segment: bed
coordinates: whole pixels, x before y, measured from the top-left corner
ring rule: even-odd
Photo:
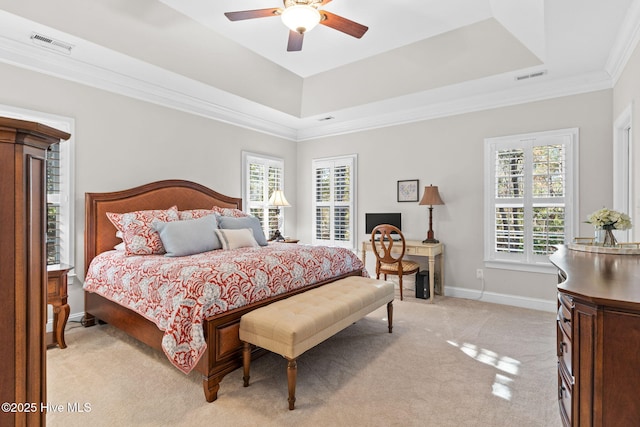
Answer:
[[[129,278],[147,273],[119,273],[116,267],[108,267],[105,258],[119,260],[130,269],[155,262],[170,268],[171,263],[179,263],[184,272],[185,263],[192,256],[171,258],[160,255],[135,255],[128,258],[114,248],[123,241],[115,235],[117,230],[106,213],[120,213],[176,207],[180,212],[199,209],[206,210],[214,208],[232,211],[241,211],[242,199],[226,196],[199,184],[183,180],[163,180],[123,191],[85,194],[85,326],[95,325],[97,321],[108,323],[150,346],[165,352],[171,362],[184,372],[195,370],[202,374],[205,398],[209,402],[216,400],[220,382],[226,374],[242,366],[242,345],[238,336],[240,318],[243,314],[270,303],[349,276],[367,274],[361,261],[350,250],[283,243],[273,243],[258,247],[211,251],[212,256],[225,256],[228,263],[245,259],[252,264],[268,259],[279,268],[270,268],[273,272],[259,280],[264,288],[259,292],[242,285],[242,296],[235,283],[216,284],[212,282],[195,288],[201,293],[187,301],[203,302],[201,311],[193,311],[176,322],[180,325],[192,317],[186,340],[190,340],[191,348],[182,341],[176,343],[166,332],[172,328],[166,317],[161,321],[155,317],[154,311],[148,308],[140,310],[133,297],[107,290],[105,285],[95,285],[99,280],[117,282],[124,291],[129,291]],[[227,287],[236,295],[231,303],[207,302],[207,294],[228,292]],[[300,264],[318,257],[322,257],[323,263],[318,263],[320,271],[314,274],[306,264],[301,271]],[[292,262],[280,262],[278,257],[297,259],[296,274],[280,269]],[[204,263],[206,254],[192,255],[194,263]],[[264,350],[257,348],[253,350],[252,359],[262,354]],[[298,277],[294,285],[285,281],[292,276]],[[183,307],[174,308],[174,313],[185,311]],[[251,270],[256,263],[243,268]],[[110,276],[96,279],[99,274]]]

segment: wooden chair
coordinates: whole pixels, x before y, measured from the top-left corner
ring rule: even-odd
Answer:
[[[395,226],[388,224],[380,224],[373,229],[371,235],[371,241],[373,252],[376,258],[376,277],[378,280],[383,273],[385,281],[388,275],[396,275],[399,277],[400,295],[402,301],[403,299],[403,276],[417,273],[420,268],[419,264],[413,261],[403,260],[405,254],[406,246],[405,238],[400,230]],[[400,240],[394,241],[391,233],[399,234]]]

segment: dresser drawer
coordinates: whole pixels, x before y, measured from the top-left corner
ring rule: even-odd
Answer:
[[[567,384],[562,376],[559,370],[558,377],[558,393],[559,407],[561,418],[563,425],[568,427],[571,426],[572,414],[572,395],[571,388]]]
[[[558,359],[560,363],[564,364],[566,371],[569,375],[573,376],[572,363],[572,342],[566,334],[564,334],[563,330],[558,323],[557,340],[557,353]]]
[[[49,277],[47,283],[47,296],[48,298],[55,297],[59,297],[60,295],[59,277]]]
[[[571,339],[573,334],[572,327],[573,313],[574,305],[572,299],[565,294],[559,293],[558,298],[559,303],[558,306],[558,315],[557,317],[558,323],[564,333]]]

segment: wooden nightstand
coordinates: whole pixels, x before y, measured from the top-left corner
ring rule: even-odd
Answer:
[[[47,290],[47,304],[52,304],[54,313],[53,324],[53,341],[52,345],[58,345],[60,349],[66,348],[64,337],[64,331],[70,312],[70,308],[67,302],[67,273],[74,267],[64,264],[48,267],[47,271],[48,275]]]

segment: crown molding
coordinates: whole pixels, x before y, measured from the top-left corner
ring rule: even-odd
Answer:
[[[401,110],[385,107],[386,102],[381,102],[377,109],[381,111],[393,111],[380,114],[373,114],[341,123],[329,124],[300,130],[298,134],[298,141],[306,141],[320,138],[370,130],[457,115],[474,112],[546,100],[561,97],[581,94],[601,90],[612,89],[611,79],[607,73],[602,72],[549,81],[524,87],[519,87],[460,97],[456,99],[424,105],[420,107]],[[458,86],[477,86],[495,78],[493,77]],[[463,89],[456,92],[464,92]],[[424,98],[429,94],[425,93]]]
[[[552,80],[546,76],[543,80],[522,85],[515,85],[512,73],[487,78],[352,108],[344,112],[330,112],[341,121],[321,123],[312,118],[298,118],[100,46],[69,36],[70,41],[83,45],[82,54],[73,52],[69,55],[63,55],[21,40],[0,31],[0,62],[9,64],[100,89],[284,139],[298,142],[398,125],[565,96],[612,88],[613,84],[610,75],[619,75],[620,71],[608,74],[604,71],[568,78]],[[628,58],[639,37],[639,26],[636,25],[620,35],[618,41],[628,37],[627,43],[617,42],[618,55],[611,55],[611,58]],[[624,66],[625,61],[611,59],[616,69]],[[634,13],[640,13],[640,7],[634,7]]]
[[[16,66],[129,97],[204,117],[293,141],[297,140],[297,130],[293,127],[281,123],[286,121],[295,123],[296,118],[210,86],[101,47],[94,47],[93,63],[78,59],[71,55],[62,55],[47,49],[0,36],[0,62]]]
[[[630,7],[625,17],[623,24],[620,29],[604,69],[611,75],[614,86],[620,77],[627,63],[638,44],[640,40],[640,2],[634,1]]]

